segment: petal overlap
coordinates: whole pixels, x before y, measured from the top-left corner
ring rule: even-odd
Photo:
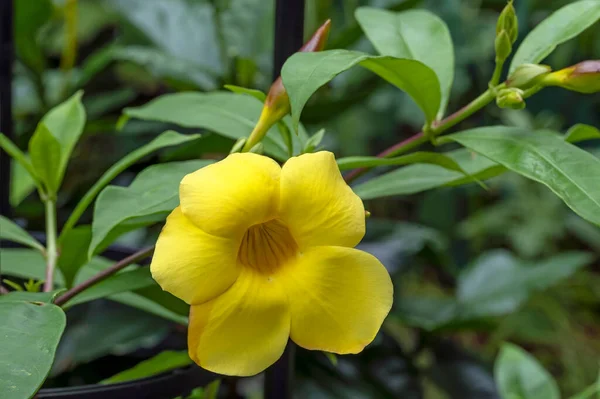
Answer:
[[[151,265],[151,274],[161,287],[190,304],[195,304],[207,301],[225,292],[235,281],[240,271],[236,258],[239,244],[236,240],[213,236],[202,231],[186,218],[178,207],[170,214],[157,242]]]
[[[291,158],[283,165],[281,176],[280,219],[286,223],[301,248],[326,245],[353,247],[360,242],[365,233],[365,216],[364,207],[361,200],[343,180],[332,153],[323,151],[316,153],[303,155]]]

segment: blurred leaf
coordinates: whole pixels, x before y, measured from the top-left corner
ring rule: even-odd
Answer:
[[[0,389],[4,399],[20,399],[32,397],[41,386],[49,372],[54,360],[56,349],[66,324],[66,318],[64,312],[57,306],[50,304],[36,304],[20,301],[11,302],[7,301],[0,301],[0,337]]]
[[[227,47],[227,54],[229,58],[242,57],[247,59],[260,60],[265,57],[269,57],[272,51],[274,30],[274,3],[269,1],[257,0],[239,0],[231,1],[227,0],[227,6],[220,12],[221,18],[221,31],[225,43],[221,44]]]
[[[424,113],[425,119],[429,122],[433,121],[440,106],[441,97],[438,79],[434,71],[419,61],[383,56],[384,57],[372,56],[361,52],[342,50],[331,50],[322,52],[304,53],[296,53],[287,60],[282,69],[282,79],[290,98],[291,110],[294,127],[298,125],[301,112],[309,98],[322,86],[339,74],[357,65],[361,65],[407,93],[414,100]]]
[[[520,261],[503,249],[488,252],[477,258],[473,264],[459,275],[456,297],[404,297],[397,305],[397,315],[409,324],[431,330],[454,327],[480,319],[503,315],[515,311],[526,301],[533,292],[543,290],[570,276],[578,270],[591,262],[592,258],[589,254],[580,252],[566,252],[539,262],[531,263]]]
[[[186,175],[207,165],[212,161],[198,160],[152,165],[137,175],[129,187],[108,186],[99,195],[95,205],[92,229],[92,238],[88,253],[90,257],[101,248],[107,245],[117,237],[114,233],[118,227],[123,227],[126,222],[136,228],[163,220],[179,203],[178,190],[181,179]],[[119,233],[125,232],[122,229]]]
[[[317,149],[321,142],[325,134],[326,130],[325,129],[321,129],[314,134],[306,141],[303,153],[307,153],[314,152],[316,148]],[[338,164],[339,166],[339,161]]]
[[[391,158],[384,158],[364,156],[356,156],[336,159],[340,170],[345,170],[359,168],[370,168],[380,166],[403,165],[417,163],[431,164],[440,166],[446,169],[456,171],[466,175],[466,173],[455,160],[446,155],[439,153],[418,151],[407,155]]]
[[[223,70],[224,66],[220,59],[216,29],[214,18],[215,14],[212,5],[204,1],[172,0],[166,2],[162,0],[109,0],[106,2],[127,19],[161,49],[175,60],[185,60],[215,71]]]
[[[0,133],[0,146],[13,160],[12,164],[17,164],[21,166],[26,172],[30,175],[30,179],[36,180],[37,174],[31,161],[28,156],[24,153],[7,137],[4,134]]]
[[[46,263],[43,255],[37,250],[14,248],[2,248],[1,253],[1,263],[3,276],[9,276],[18,277],[26,279],[45,280]],[[60,270],[57,269],[54,277],[56,286],[64,286],[64,279]]]
[[[436,165],[418,164],[400,168],[369,180],[354,187],[354,191],[364,200],[388,196],[412,194],[442,186],[472,183],[474,178],[483,180],[503,173],[505,169],[487,158],[464,149],[444,153],[455,162],[471,177],[465,177],[463,173],[442,168]]]
[[[473,129],[445,137],[457,142],[528,178],[546,185],[574,211],[582,217],[600,226],[600,185],[597,178],[600,174],[600,160],[589,153],[571,144],[567,143],[555,133],[550,131],[539,131],[533,132],[524,129],[501,126],[493,126]]]
[[[0,239],[3,239],[22,244],[38,250],[44,253],[45,249],[44,246],[23,229],[15,223],[9,219],[1,215],[0,216]]]
[[[54,7],[51,0],[39,0],[35,1],[27,0],[16,0],[14,5],[15,9],[14,16],[14,25],[15,43],[17,55],[24,63],[36,73],[41,74],[46,66],[45,57],[38,43],[38,37],[40,30],[51,18],[54,10]]]
[[[265,93],[259,90],[242,87],[234,85],[231,85],[227,84],[229,85],[224,85],[224,88],[232,92],[240,94],[244,94],[249,95],[257,99],[262,102],[266,101],[266,97],[267,97]]]
[[[495,378],[501,395],[503,399],[514,399],[518,398],[523,399],[560,399],[560,393],[556,383],[550,374],[539,364],[535,358],[522,349],[512,344],[505,343],[502,347],[495,364],[494,371]]]
[[[74,297],[64,305],[65,309],[73,306],[82,303],[124,292],[130,291],[155,285],[156,283],[152,278],[149,267],[139,267],[129,270],[123,271],[112,276],[87,289]]]
[[[111,384],[139,379],[149,377],[155,375],[177,368],[192,364],[192,361],[189,357],[187,351],[164,351],[147,360],[140,362],[132,368],[121,372],[101,382],[103,384]]]
[[[28,196],[36,189],[35,181],[24,167],[13,159],[11,163],[10,192],[10,202],[11,206],[16,207]]]
[[[181,93],[164,95],[142,106],[133,108],[126,108],[123,113],[134,118],[172,123],[189,128],[203,128],[235,140],[249,135],[258,120],[262,107],[262,103],[256,99],[246,95],[224,92],[215,92],[211,93]],[[288,157],[285,143],[276,128],[272,128],[263,140],[266,152],[280,160],[286,160]],[[306,133],[301,129],[299,133],[300,139],[294,137],[296,153],[300,151],[299,141],[306,139]],[[285,123],[289,125],[289,117],[284,119]]]
[[[584,124],[576,124],[571,127],[565,134],[564,140],[571,143],[575,143],[588,140],[596,139],[600,139],[600,130],[592,126]]]
[[[65,235],[60,248],[60,253],[57,266],[64,276],[65,283],[67,288],[71,288],[75,277],[81,267],[88,262],[88,255],[87,251],[92,237],[91,226],[86,225],[82,226],[78,226],[71,230]]]
[[[443,116],[450,95],[454,74],[454,55],[453,44],[448,28],[443,20],[434,14],[426,10],[412,10],[401,12],[393,12],[381,9],[368,7],[360,7],[355,12],[356,18],[370,41],[381,55],[416,60],[421,62],[432,69],[436,74],[440,83],[441,93],[440,108],[438,112],[438,117]]]
[[[596,0],[581,0],[566,5],[547,18],[534,28],[525,38],[519,47],[514,56],[510,65],[509,74],[513,72],[519,65],[527,63],[537,64],[543,60],[560,44],[573,38],[597,21],[600,17],[600,3]]]
[[[82,92],[78,92],[69,99],[50,110],[43,118],[30,141],[29,148],[32,163],[37,174],[46,185],[54,194],[60,186],[72,151],[83,131],[86,117],[84,108],[81,102]]]
[[[217,399],[220,386],[221,380],[215,380],[206,386],[204,390],[204,398],[202,399]]]

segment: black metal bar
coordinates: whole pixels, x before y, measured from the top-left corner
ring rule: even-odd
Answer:
[[[13,135],[12,112],[12,76],[13,54],[13,0],[0,0],[0,131],[11,140]],[[0,150],[0,215],[10,217],[11,209],[9,200],[10,178],[10,157],[2,150]]]
[[[274,50],[273,81],[280,75],[281,68],[288,57],[298,50],[303,45],[304,20],[305,0],[276,0],[275,32],[274,39]]]
[[[273,81],[279,77],[281,69],[287,58],[300,49],[303,43],[305,0],[276,0],[276,7],[274,41]],[[293,383],[295,360],[295,344],[290,340],[281,358],[266,371],[264,385],[264,399],[291,399],[293,392]]]

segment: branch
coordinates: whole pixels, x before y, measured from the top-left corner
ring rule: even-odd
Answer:
[[[70,289],[56,299],[54,303],[59,306],[64,304],[76,295],[106,279],[121,270],[130,265],[151,255],[156,247],[152,246],[141,250],[125,258],[106,269],[89,279]]]

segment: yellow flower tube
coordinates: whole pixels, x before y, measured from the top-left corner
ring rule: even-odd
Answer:
[[[354,248],[365,235],[365,211],[361,200],[343,180],[332,153],[320,152],[291,158],[281,167],[268,157],[251,153],[233,153],[223,160],[185,176],[180,185],[180,206],[171,213],[159,237],[151,266],[152,276],[163,288],[191,305],[188,336],[189,356],[203,368],[220,374],[248,376],[262,372],[281,356],[289,338],[304,348],[341,354],[358,353],[374,339],[391,307],[393,298],[393,286],[387,270],[374,256]]]

